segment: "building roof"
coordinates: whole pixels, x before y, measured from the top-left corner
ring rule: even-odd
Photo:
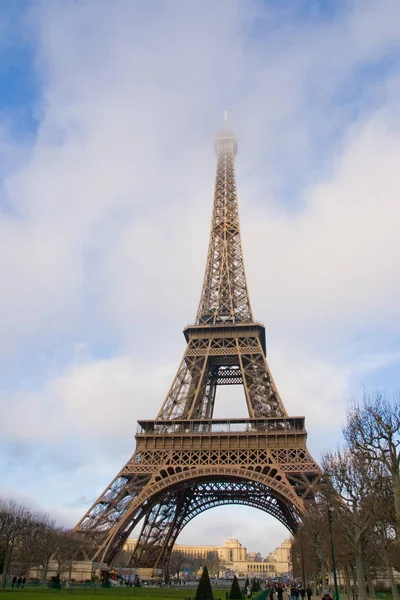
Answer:
[[[233,538],[229,539],[228,539],[223,542],[222,547],[227,548],[242,548],[242,544],[236,539]]]

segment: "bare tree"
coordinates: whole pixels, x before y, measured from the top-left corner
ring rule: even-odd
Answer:
[[[376,531],[380,545],[380,552],[379,552],[383,565],[387,572],[391,587],[393,600],[399,600],[399,595],[396,581],[395,581],[392,562],[391,558],[391,550],[392,546],[390,538],[388,536],[388,531],[386,525],[381,522],[376,526]]]
[[[348,411],[346,426],[344,430],[344,436],[350,448],[357,452],[362,454],[365,460],[377,462],[383,465],[391,477],[394,491],[394,503],[396,519],[395,525],[397,542],[400,543],[400,393],[391,402],[379,391],[374,397],[364,394],[363,402],[357,404]]]
[[[347,449],[326,454],[323,460],[323,468],[330,476],[330,481],[334,489],[328,488],[330,495],[327,499],[329,503],[334,503],[336,512],[340,514],[341,526],[347,529],[353,543],[356,567],[359,596],[359,600],[366,600],[367,596],[366,592],[364,559],[363,554],[363,545],[365,536],[370,527],[378,521],[379,507],[376,501],[376,492],[382,481],[381,473],[375,466],[365,461],[363,457]]]
[[[23,535],[27,528],[27,525],[32,518],[31,512],[23,506],[9,500],[4,500],[0,502],[0,543],[2,562],[3,579],[5,582],[16,549],[23,545]]]
[[[352,524],[349,520],[348,508],[342,504],[332,486],[321,485],[321,491],[316,494],[315,502],[309,508],[308,513],[304,516],[301,529],[295,536],[292,548],[292,564],[295,577],[303,579],[303,570],[305,583],[314,583],[314,594],[320,595],[321,591],[319,581],[322,574],[333,570],[329,531],[328,519],[331,519],[333,544],[335,552],[336,565],[339,577],[346,586],[348,592],[351,588],[351,578],[355,562],[353,532]]]
[[[382,566],[386,569],[392,590],[393,600],[399,600],[399,596],[396,583],[394,578],[393,567],[399,570],[400,565],[396,563],[395,556],[397,550],[397,557],[400,553],[399,545],[395,543],[395,519],[394,498],[392,482],[390,478],[382,479],[382,485],[376,500],[379,505],[379,519],[368,537],[366,545],[366,551],[367,559],[378,567]]]
[[[72,572],[75,564],[79,559],[82,559],[82,555],[84,548],[84,542],[70,530],[58,529],[58,538],[57,549],[54,555],[55,560],[57,561],[59,574],[66,570],[68,574],[68,581],[71,581]]]
[[[42,581],[46,581],[48,569],[50,561],[57,551],[59,540],[59,530],[55,526],[52,520],[45,523],[38,545],[37,552],[37,564],[42,566],[42,572],[41,577]]]
[[[303,570],[304,572],[305,586],[311,579],[316,586],[320,572],[328,570],[329,544],[327,528],[326,509],[325,505],[321,502],[321,498],[317,498],[315,503],[303,518],[302,526],[294,538],[291,550],[291,560],[294,577],[303,579]]]
[[[53,520],[45,514],[33,512],[29,509],[11,500],[0,499],[0,570],[3,574],[3,581],[6,581],[8,573],[11,567],[15,574],[29,576],[32,565],[38,569],[42,568],[42,578],[46,579],[48,566],[52,558],[57,562],[59,574],[66,569],[70,580],[73,568],[77,560],[87,560],[88,549],[86,540],[80,539],[71,532],[60,528],[56,528]]]
[[[32,564],[38,565],[42,563],[43,553],[48,553],[48,548],[46,548],[45,543],[48,542],[48,532],[54,531],[55,523],[47,515],[39,513],[31,513],[27,512],[21,530],[15,554],[14,560],[19,561],[21,573],[28,577]]]
[[[169,566],[169,569],[172,577],[173,576],[179,577],[180,572],[182,571],[185,566],[191,565],[192,561],[190,557],[182,551],[178,550],[172,550]]]
[[[214,551],[209,551],[206,556],[206,560],[204,561],[204,565],[206,565],[210,573],[214,575],[214,574],[218,574],[219,571],[222,565],[221,566],[221,561],[219,557],[218,552]]]

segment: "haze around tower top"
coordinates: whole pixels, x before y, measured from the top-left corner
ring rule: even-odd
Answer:
[[[9,0],[0,4],[0,405],[2,421],[0,440],[1,494],[48,512],[64,524],[72,527],[133,452],[137,419],[154,419],[168,390],[186,345],[181,330],[195,318],[206,260],[215,171],[214,136],[225,123],[225,110],[239,142],[236,170],[245,265],[253,314],[266,325],[268,360],[285,407],[292,416],[305,415],[309,449],[316,459],[339,442],[347,404],[366,390],[385,389],[389,395],[399,386],[400,218],[398,160],[400,153],[400,4],[395,0],[337,0],[278,3],[269,0],[130,3],[124,1],[72,3]],[[182,532],[179,543],[216,544],[231,536],[264,556],[288,535],[282,525],[253,508],[217,507],[193,520]],[[216,416],[246,416],[243,396],[229,389],[216,396]]]

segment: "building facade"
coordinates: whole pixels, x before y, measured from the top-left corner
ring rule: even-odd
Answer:
[[[291,555],[292,539],[286,539],[280,546],[276,548],[273,552],[269,554],[266,560],[268,562],[275,565],[275,570],[278,575],[283,575],[291,573]]]
[[[182,552],[187,556],[194,559],[207,559],[211,553],[217,554],[221,564],[221,568],[220,575],[223,576],[226,571],[233,571],[237,576],[244,577],[257,577],[262,578],[289,575],[291,571],[290,552],[292,541],[289,539],[286,540],[263,560],[260,553],[249,552],[237,539],[231,538],[223,542],[222,546],[216,546],[212,545],[208,546],[174,544],[174,551],[178,551]],[[129,538],[123,548],[130,553],[134,550],[137,540],[134,538]]]

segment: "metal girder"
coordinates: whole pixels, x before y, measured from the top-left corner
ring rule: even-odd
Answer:
[[[181,419],[212,418],[215,396],[215,387],[219,385],[243,384],[249,415],[251,417],[267,417],[286,416],[287,414],[273,379],[263,350],[259,332],[260,327],[243,332],[241,337],[229,336],[222,326],[214,326],[207,334],[207,338],[197,339],[197,328],[194,329],[192,338],[189,327],[189,341],[183,358],[170,390],[157,416],[159,420]]]

